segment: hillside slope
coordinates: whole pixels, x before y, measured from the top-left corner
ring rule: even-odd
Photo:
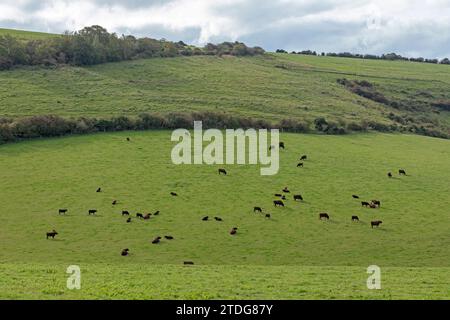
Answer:
[[[352,122],[372,121],[384,125],[393,125],[412,131],[435,130],[448,135],[450,126],[450,113],[447,109],[450,98],[450,66],[400,62],[377,61],[326,57],[316,57],[297,55],[269,54],[262,57],[239,58],[226,56],[220,57],[197,56],[193,57],[159,58],[107,64],[84,68],[66,66],[54,69],[26,68],[0,72],[0,115],[18,117],[40,114],[55,114],[65,116],[85,116],[108,117],[112,115],[136,115],[142,112],[183,112],[195,110],[210,110],[273,120],[288,118],[306,120],[311,122],[320,117],[346,125]],[[351,87],[341,84],[343,79],[347,79]],[[368,84],[367,88],[355,81]]]

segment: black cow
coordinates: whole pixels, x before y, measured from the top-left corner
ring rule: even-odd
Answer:
[[[235,227],[232,229],[231,228],[230,235],[236,235],[237,233],[237,229],[239,228]]]
[[[265,218],[270,219],[271,217],[271,215],[270,214],[266,214],[265,217]]]
[[[282,191],[285,193],[290,193],[289,189],[287,188],[289,187],[285,187]]]
[[[160,214],[160,211],[157,211],[152,215],[157,216]]]
[[[278,200],[274,200],[276,201],[273,201],[275,207],[283,207],[285,206],[283,202],[284,201]]]
[[[355,221],[359,221],[359,217],[357,216],[352,216],[352,221],[354,222]]]
[[[89,215],[95,215],[98,211],[94,209],[90,209],[88,212]]]
[[[136,219],[137,218],[143,219],[144,217],[141,213],[137,213],[136,215]]]
[[[131,223],[132,220],[130,216],[126,221],[126,223]]]
[[[361,205],[364,207],[369,207],[370,205],[370,203],[365,201],[361,202]]]
[[[68,210],[66,209],[59,209],[59,213],[61,216],[61,214],[65,215],[66,214]]]
[[[131,141],[131,140],[128,136],[126,139],[128,142]]]
[[[388,175],[389,178],[392,178],[393,176],[391,172],[389,172]]]
[[[273,196],[278,197],[282,197],[282,194],[276,194]]]
[[[171,192],[170,195],[175,197],[179,195],[178,194],[174,192]]]
[[[302,167],[304,167],[304,163],[302,162],[297,164],[297,168],[300,167],[304,168]]]
[[[166,234],[165,239],[169,240],[173,240],[175,238],[173,236],[167,235]]]
[[[351,196],[355,199],[359,199],[361,198],[357,195],[353,195]]]
[[[209,217],[207,216],[203,218],[202,217],[202,221],[208,221],[209,219]]]
[[[399,175],[403,175],[406,176],[407,175],[405,170],[401,169],[399,171]]]
[[[372,204],[378,207],[381,207],[381,201],[377,200],[372,200]]]
[[[224,169],[218,169],[218,172],[220,176],[222,174],[227,175],[227,171]]]
[[[194,262],[190,261],[184,261],[183,264],[186,265],[194,265]]]
[[[122,211],[122,216],[128,216],[131,214],[127,211]]]
[[[121,253],[122,256],[127,256],[129,253],[129,249],[127,248],[125,249],[123,249]]]
[[[379,225],[382,224],[382,221],[373,221],[371,222],[371,226],[372,228],[377,227],[381,226]]]
[[[329,220],[330,218],[330,216],[326,213],[320,213],[319,215],[319,219],[322,220],[322,219]]]
[[[219,217],[215,217],[214,219],[219,222],[222,222],[223,220],[223,219]]]
[[[55,237],[55,236],[59,233],[54,230],[51,232],[47,232],[46,234],[46,238],[47,240],[50,236],[53,240]]]
[[[260,207],[254,207],[254,213],[255,213],[257,212],[262,213],[262,208]]]
[[[156,244],[160,243],[160,241],[162,238],[158,236],[158,237],[155,238],[152,242],[152,244]]]
[[[114,200],[112,203],[112,205],[116,205],[117,204],[117,200]]]
[[[308,160],[307,159],[307,155],[303,155],[302,157],[301,155],[300,161]]]
[[[95,191],[98,193],[99,193],[103,190],[100,188],[99,188]]]
[[[284,149],[285,149],[285,145],[284,142],[279,142],[279,146],[281,150],[281,148]]]
[[[304,200],[302,196],[303,195],[294,195],[294,201],[303,201]]]

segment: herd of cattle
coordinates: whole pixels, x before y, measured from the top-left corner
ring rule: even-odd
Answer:
[[[286,196],[292,193],[287,186],[279,193],[275,193],[274,196],[277,199],[273,201],[274,207],[285,207],[284,201],[288,200]],[[377,200],[372,200],[370,201],[361,201],[362,207],[376,209],[381,207],[381,201]],[[140,213],[136,213],[136,219],[148,220],[153,216],[158,216],[161,211],[155,211],[157,212],[144,214]],[[297,167],[304,167],[305,163],[308,159],[307,155],[300,156],[300,161],[297,165]],[[129,211],[123,210],[122,215],[123,217],[127,217],[126,223],[130,223],[132,219]],[[294,193],[292,197],[294,201],[304,201],[303,195]],[[319,213],[319,220],[330,220],[330,215],[327,213]],[[46,233],[47,239],[51,238],[54,239],[58,232],[55,230]],[[371,221],[371,228],[378,227],[383,223],[379,220]],[[159,244],[164,237],[158,236],[151,241],[152,244]],[[252,212],[263,214],[263,210],[261,207],[255,206]],[[228,233],[233,236],[237,234],[238,227],[233,227]],[[96,209],[88,209],[88,216],[94,215],[98,212]],[[128,256],[130,250],[127,248],[121,251],[121,256]],[[219,175],[228,175],[228,173],[225,169],[221,168],[218,171]],[[352,222],[358,222],[360,221],[358,216],[354,215],[350,218]],[[59,209],[59,215],[65,215],[68,211],[68,209]],[[164,239],[173,241],[174,237],[170,235],[165,235]],[[401,169],[399,171],[399,175],[403,176],[407,175],[405,170]],[[219,217],[214,217],[214,221],[221,222],[224,220]],[[285,144],[280,142],[279,147],[281,149],[285,149]],[[269,213],[265,213],[265,218],[270,219],[272,215]],[[209,221],[209,216],[204,216],[201,221]],[[174,192],[170,192],[171,197],[176,197],[179,195]],[[352,195],[352,199],[360,199],[359,195]],[[114,206],[118,204],[118,200],[113,200],[112,205]],[[102,193],[102,188],[97,188],[96,193]],[[393,178],[392,172],[388,172],[388,177]],[[194,264],[190,261],[185,261],[184,264]],[[128,137],[126,141],[131,141]],[[272,149],[275,146],[271,146]]]

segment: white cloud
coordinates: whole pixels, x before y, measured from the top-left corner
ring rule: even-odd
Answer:
[[[129,1],[111,0],[42,0],[2,0],[0,4],[0,26],[57,32],[78,29],[88,25],[98,24],[118,33],[132,33],[142,36],[157,36],[175,40],[187,40],[199,45],[209,41],[244,40],[253,45],[260,45],[270,50],[280,47],[291,50],[297,50],[309,48],[320,51],[352,51],[378,53],[393,51],[408,55],[439,56],[450,55],[450,2],[443,0],[366,0],[274,0],[270,1],[250,0],[133,0]]]

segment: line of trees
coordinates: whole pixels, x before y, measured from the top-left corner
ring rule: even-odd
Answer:
[[[391,114],[389,118],[395,122],[390,124],[381,122],[363,120],[358,122],[341,119],[334,121],[328,120],[323,117],[317,118],[313,121],[299,119],[287,118],[275,123],[260,119],[250,118],[222,113],[203,111],[205,112],[157,114],[145,113],[135,117],[120,116],[109,118],[92,118],[82,117],[74,119],[51,115],[41,115],[24,118],[13,119],[9,118],[0,118],[0,144],[36,138],[58,137],[76,134],[86,134],[100,132],[110,132],[132,130],[171,130],[179,128],[192,129],[194,120],[202,121],[205,129],[213,128],[222,129],[246,129],[250,128],[259,129],[279,129],[285,132],[308,133],[314,132],[332,135],[340,135],[355,132],[361,132],[372,130],[383,132],[405,132],[449,139],[450,132],[446,129],[439,128],[438,124],[429,122],[428,120]]]
[[[0,70],[8,69],[16,65],[50,65],[68,64],[82,66],[144,58],[159,57],[169,57],[199,55],[222,55],[249,56],[263,54],[264,50],[259,47],[248,47],[242,42],[225,42],[217,45],[209,44],[202,48],[188,45],[181,41],[177,42],[166,41],[165,39],[158,40],[149,38],[139,38],[129,35],[118,36],[114,33],[110,33],[104,28],[100,26],[91,26],[72,33],[67,32],[63,35],[40,40],[20,40],[10,35],[0,36]]]
[[[429,59],[421,57],[417,58],[407,58],[395,53],[382,54],[381,56],[369,54],[356,54],[348,52],[334,53],[327,53],[323,52],[319,54],[315,51],[308,50],[298,51],[299,52],[292,51],[291,54],[300,54],[305,55],[324,56],[337,57],[352,58],[365,59],[378,60],[401,61],[407,61],[423,63],[439,64],[443,64],[450,65],[450,59],[446,58],[440,60],[438,59]],[[283,53],[287,54],[288,52],[282,49],[277,49],[275,53]]]

